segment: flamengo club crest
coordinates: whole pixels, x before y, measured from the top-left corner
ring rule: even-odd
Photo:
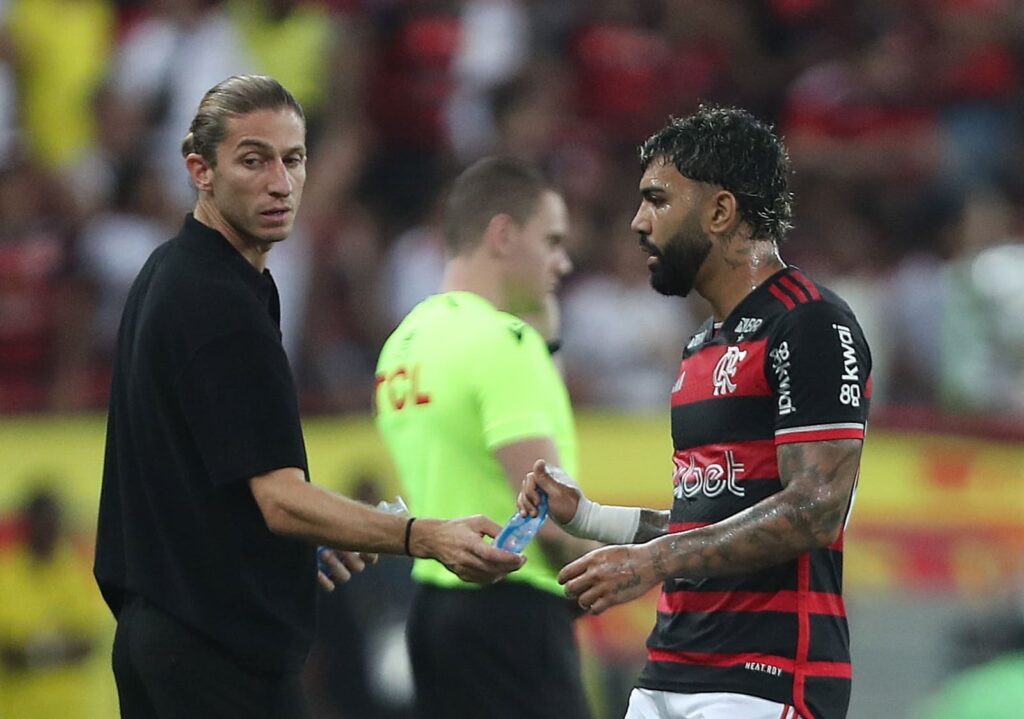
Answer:
[[[738,362],[742,361],[748,354],[746,350],[741,350],[735,346],[730,346],[715,366],[712,378],[714,385],[714,395],[719,396],[733,393],[738,388],[733,379],[737,371]]]

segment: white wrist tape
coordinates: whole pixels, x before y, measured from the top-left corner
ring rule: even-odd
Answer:
[[[581,496],[577,510],[571,521],[562,526],[567,532],[577,537],[594,540],[610,544],[627,544],[633,542],[639,525],[641,509],[637,507],[605,506]]]

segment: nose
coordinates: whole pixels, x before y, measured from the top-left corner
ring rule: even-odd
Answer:
[[[574,267],[573,262],[564,248],[560,250],[556,265],[556,271],[559,277],[565,277],[573,271]]]
[[[641,204],[631,222],[631,230],[635,232],[647,235],[651,235],[651,225],[643,204]]]
[[[292,179],[290,174],[282,159],[278,158],[274,162],[270,163],[268,183],[268,192],[275,197],[286,197],[290,195],[292,191]]]

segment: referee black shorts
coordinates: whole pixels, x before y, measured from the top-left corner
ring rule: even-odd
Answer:
[[[271,674],[249,671],[214,644],[142,598],[135,596],[127,600],[119,615],[113,649],[113,669],[118,691],[122,719],[308,719],[309,715],[301,682],[301,673]]]
[[[578,649],[572,624],[577,612],[565,598],[516,582],[506,581],[480,589],[445,589],[421,584],[412,605],[407,634],[416,687],[418,716],[422,719],[586,719],[590,716],[581,680]]]

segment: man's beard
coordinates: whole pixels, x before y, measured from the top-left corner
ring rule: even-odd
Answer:
[[[641,244],[650,251],[657,261],[653,267],[649,267],[651,287],[663,295],[686,297],[693,289],[697,275],[712,246],[711,240],[702,231],[696,218],[687,218],[683,226],[662,248],[656,248],[646,235],[641,237]]]

